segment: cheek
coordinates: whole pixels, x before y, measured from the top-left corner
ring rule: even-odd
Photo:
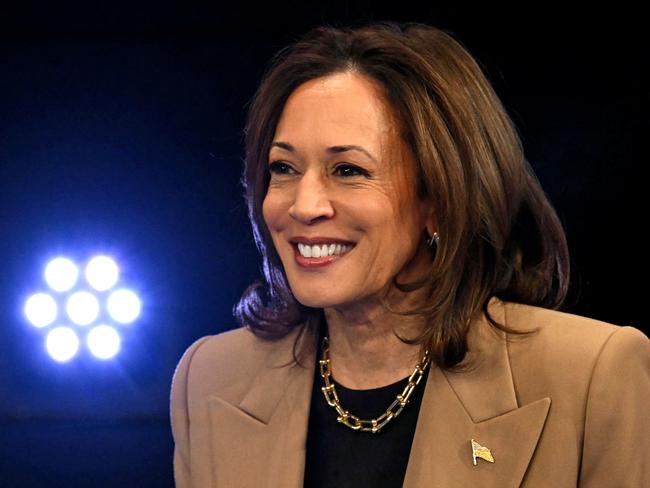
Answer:
[[[270,192],[266,196],[263,202],[262,209],[263,217],[266,224],[269,230],[272,231],[278,226],[280,222],[281,212],[281,204],[275,196]]]
[[[280,211],[277,200],[271,195],[267,194],[262,205],[262,213],[264,221],[273,243],[273,245],[277,253],[280,254],[278,251],[278,246],[279,232],[282,227],[280,215]]]
[[[262,208],[263,217],[270,231],[277,230],[281,230],[287,226],[290,220],[289,211],[294,200],[294,193],[293,188],[281,187],[276,187],[270,186],[263,201]]]
[[[272,214],[271,211],[271,203],[270,203],[268,195],[264,198],[262,205],[262,212],[263,218],[268,228],[269,226],[270,228],[270,219]]]

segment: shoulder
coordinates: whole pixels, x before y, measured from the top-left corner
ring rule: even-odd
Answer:
[[[172,384],[172,396],[181,390],[185,394],[207,394],[216,393],[226,395],[236,395],[247,386],[263,368],[272,366],[282,360],[291,359],[294,333],[289,334],[283,338],[273,341],[263,339],[257,336],[248,328],[240,328],[214,335],[205,336],[197,340],[185,351],[176,368]]]
[[[595,375],[599,381],[607,381],[606,376],[611,374],[612,380],[622,367],[650,373],[650,341],[642,332],[633,327],[623,327],[578,315],[526,305],[504,302],[504,320],[507,328],[522,332],[531,331],[528,335],[508,334],[507,351],[511,364],[513,378],[522,396],[528,392],[532,395],[560,390],[578,397],[586,394]]]
[[[236,329],[227,331],[218,334],[201,337],[188,347],[180,360],[180,364],[187,363],[191,363],[194,368],[208,363],[212,366],[254,359],[257,354],[264,353],[267,347],[264,341],[253,334],[249,328],[238,328]]]
[[[551,399],[551,408],[536,455],[540,459],[556,461],[558,452],[565,460],[576,451],[580,456],[580,465],[576,467],[581,486],[648,486],[648,465],[636,455],[638,446],[645,446],[650,435],[650,424],[647,420],[647,406],[650,402],[650,340],[635,327],[624,327],[572,314],[523,305],[504,304],[504,317],[507,327],[519,330],[536,330],[533,334],[520,336],[510,335],[506,345],[518,403],[525,405],[545,396]]]
[[[569,353],[573,356],[585,355],[589,356],[598,355],[607,344],[613,340],[613,344],[636,344],[643,349],[643,344],[648,344],[648,339],[642,332],[633,327],[616,325],[602,321],[569,313],[539,307],[508,302],[503,302],[505,325],[510,329],[520,332],[533,332],[522,342],[527,343],[528,347],[536,347],[543,348],[546,354],[554,354],[563,355]],[[519,339],[513,334],[509,337],[516,343]]]
[[[175,376],[181,371],[196,377],[201,378],[207,375],[223,377],[231,376],[235,370],[245,369],[260,360],[267,353],[269,344],[256,336],[247,328],[239,328],[218,334],[201,337],[188,347],[182,356],[177,366]]]

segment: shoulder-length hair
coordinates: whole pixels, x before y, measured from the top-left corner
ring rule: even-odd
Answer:
[[[516,129],[476,60],[448,33],[430,26],[415,24],[378,23],[355,28],[318,27],[294,44],[282,49],[272,60],[251,103],[245,133],[245,167],[242,180],[255,241],[263,259],[264,281],[256,281],[246,290],[234,310],[238,322],[269,341],[280,338],[299,327],[296,343],[306,328],[323,322],[323,310],[304,307],[295,299],[289,287],[284,270],[262,215],[262,205],[269,185],[268,154],[277,124],[288,96],[305,81],[338,73],[353,71],[378,82],[402,125],[402,136],[417,160],[418,195],[432,200],[441,237],[424,283],[393,283],[404,292],[428,286],[428,299],[424,305],[406,313],[424,316],[427,326],[420,336],[401,340],[429,348],[433,363],[442,368],[452,368],[462,361],[467,351],[467,337],[471,320],[483,312],[494,327],[507,330],[489,315],[487,305],[491,298],[559,309],[568,292],[569,258],[564,229],[525,157]]]

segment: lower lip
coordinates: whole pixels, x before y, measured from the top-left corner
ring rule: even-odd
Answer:
[[[292,245],[294,252],[296,262],[299,266],[307,269],[320,268],[328,266],[335,262],[339,260],[350,252],[349,250],[344,253],[337,255],[326,256],[317,258],[309,258],[302,256],[298,250],[297,245]]]

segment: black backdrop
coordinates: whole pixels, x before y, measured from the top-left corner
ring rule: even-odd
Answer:
[[[545,3],[521,9],[411,3],[382,7],[370,1],[223,6],[136,2],[99,5],[47,2],[0,7],[0,255],[4,260],[0,282],[0,477],[4,486],[171,486],[171,438],[168,426],[168,392],[173,369],[184,349],[196,338],[234,327],[231,308],[247,284],[259,275],[259,260],[253,245],[239,186],[245,107],[271,54],[313,26],[325,23],[344,25],[370,20],[419,21],[449,30],[478,58],[519,129],[527,155],[566,227],[572,256],[572,290],[567,311],[649,331],[643,307],[648,267],[643,257],[648,126],[648,61],[640,13],[623,8],[571,11]],[[82,356],[62,366],[50,361],[43,348],[42,334],[26,325],[21,312],[25,296],[40,286],[43,263],[58,252],[82,259],[100,249],[118,257],[125,279],[143,293],[143,317],[124,334],[123,349],[115,361],[98,362]]]

